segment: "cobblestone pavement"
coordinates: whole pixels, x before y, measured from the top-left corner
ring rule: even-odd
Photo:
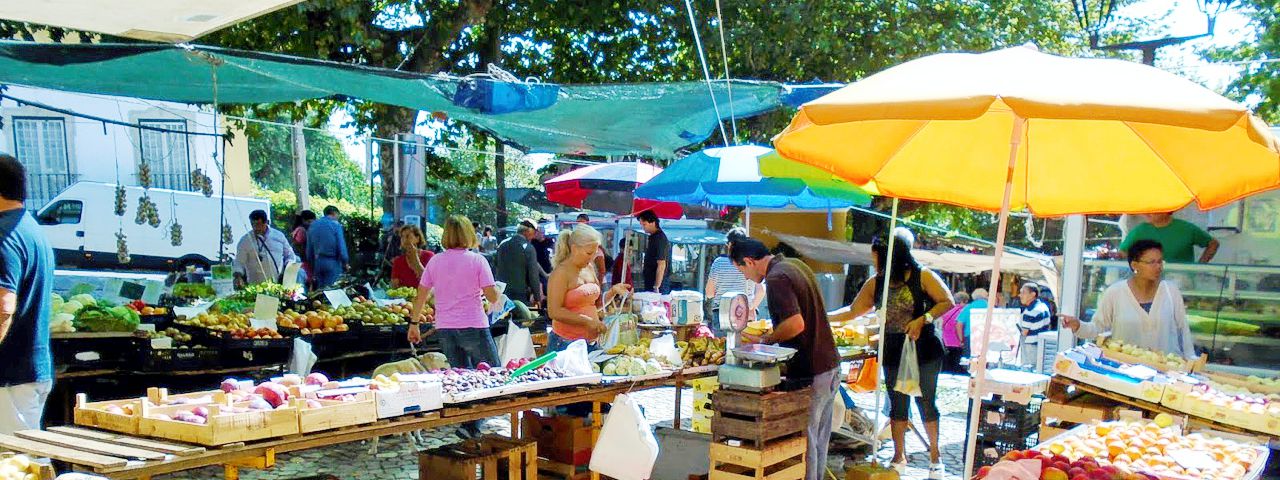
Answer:
[[[279,455],[276,467],[268,471],[242,470],[242,478],[246,480],[285,480],[324,474],[329,474],[343,480],[358,479],[414,480],[418,478],[416,450],[423,448],[431,448],[459,441],[453,426],[421,432],[427,443],[415,446],[408,436],[391,436],[380,439],[376,453],[371,450],[371,442],[357,442]],[[943,459],[947,469],[946,480],[958,480],[963,468],[966,378],[943,375],[939,383],[939,407],[943,415],[941,423],[941,442]],[[674,415],[674,387],[637,391],[634,395],[645,410],[646,416],[655,426],[671,426]],[[904,478],[926,479],[929,463],[926,447],[908,432],[909,469]],[[845,461],[866,461],[869,448],[863,448],[859,451],[840,447],[837,441],[828,459],[828,466],[837,478],[842,480]],[[221,478],[221,468],[207,468],[171,475],[154,477],[158,480],[176,480]],[[485,422],[483,429],[485,433],[508,435],[510,427],[507,417],[494,417]],[[869,416],[874,404],[874,394],[856,394],[853,399]],[[682,397],[682,418],[686,423],[692,416],[692,390],[686,390]],[[892,456],[892,445],[885,444],[875,455],[886,464]],[[681,479],[654,479],[659,480],[685,480]]]

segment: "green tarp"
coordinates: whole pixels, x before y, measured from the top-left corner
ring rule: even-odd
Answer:
[[[90,44],[72,45],[0,41],[0,83],[187,103],[210,104],[215,100],[224,104],[259,104],[332,97],[347,97],[429,111],[444,111],[449,117],[488,131],[507,143],[529,151],[597,155],[635,154],[652,157],[673,158],[677,149],[708,139],[717,128],[717,117],[704,82],[690,82],[562,86],[557,103],[539,111],[489,114],[453,105],[452,100],[459,78],[421,74],[273,54],[189,45]],[[782,84],[735,80],[732,85],[732,105],[724,82],[713,84],[722,119],[727,119],[731,110],[741,119],[779,107]]]

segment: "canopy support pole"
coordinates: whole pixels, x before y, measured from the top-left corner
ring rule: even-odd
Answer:
[[[973,388],[969,391],[970,405],[965,450],[966,454],[963,478],[971,478],[976,456],[976,437],[982,400],[985,395],[985,389],[987,358],[990,337],[991,321],[996,306],[995,301],[1000,283],[1001,264],[1011,204],[1013,177],[1019,150],[1025,133],[1026,120],[1014,112],[1008,164],[1005,179],[1005,187],[999,219],[996,245],[993,254],[993,265],[989,287],[991,299],[988,303],[986,313],[987,321],[982,331],[981,339],[978,345],[978,353],[974,358],[977,364],[975,369],[971,360],[971,370],[974,380]]]
[[[881,295],[881,300],[876,309],[878,332],[881,340],[878,344],[877,361],[881,362],[884,358],[885,328],[887,317],[886,313],[889,296],[889,288],[893,258],[894,247],[897,240],[894,231],[897,227],[899,199],[894,196],[891,211],[885,265],[880,266],[883,273],[883,278],[878,278]],[[873,459],[880,446],[880,438],[879,431],[882,414],[882,399],[886,391],[893,388],[893,385],[885,385],[885,389],[876,389],[872,440],[873,439],[872,451]],[[880,368],[887,368],[881,363]]]

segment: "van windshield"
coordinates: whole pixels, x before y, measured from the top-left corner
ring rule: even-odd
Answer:
[[[83,209],[83,203],[78,200],[61,200],[49,206],[39,214],[38,222],[43,225],[76,224],[80,223]]]

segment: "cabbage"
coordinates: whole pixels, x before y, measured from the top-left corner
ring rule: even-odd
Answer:
[[[84,306],[80,302],[75,300],[71,300],[63,303],[59,310],[59,313],[75,314],[81,310]]]
[[[61,303],[65,301],[65,299],[59,294],[55,293],[51,293],[51,301],[55,303]]]
[[[90,294],[85,293],[83,294],[78,294],[73,296],[68,300],[78,302],[84,306],[93,306],[97,305],[96,299]]]

